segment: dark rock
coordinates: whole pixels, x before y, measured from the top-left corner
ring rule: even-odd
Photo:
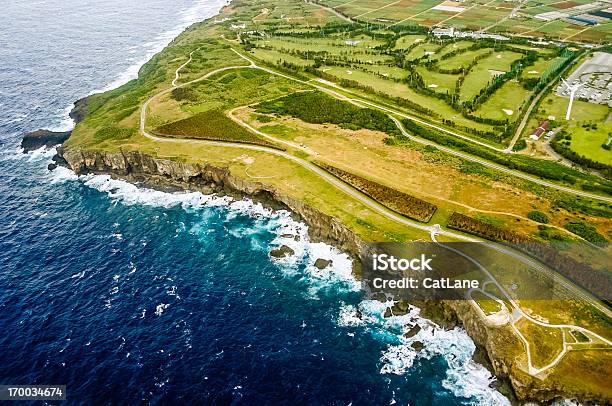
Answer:
[[[52,171],[56,169],[58,165],[54,163],[49,163],[47,169],[50,171]]]
[[[327,260],[319,258],[315,261],[314,266],[321,270],[327,268],[332,262],[331,260]]]
[[[394,304],[392,308],[394,315],[404,315],[408,312],[409,308],[409,306],[408,302],[404,301],[399,301]]]
[[[282,258],[284,257],[293,255],[295,253],[294,250],[289,247],[285,245],[284,245],[279,248],[271,250],[270,252],[270,256],[277,258]]]
[[[386,302],[387,300],[387,298],[385,294],[381,292],[375,292],[371,297],[372,300],[376,300],[382,302]]]
[[[384,316],[386,318],[393,316],[393,312],[392,312],[391,308],[387,307],[385,311]]]
[[[418,324],[413,327],[407,332],[404,335],[405,338],[410,338],[414,336],[420,332],[421,331],[421,327]]]
[[[423,343],[419,341],[414,341],[416,342],[411,343],[411,347],[417,351],[418,352],[422,350],[425,347]]]
[[[39,130],[25,134],[20,145],[26,153],[43,147],[49,148],[62,143],[69,138],[71,131],[63,132],[56,132],[40,129]]]
[[[75,122],[75,124],[78,123],[84,119],[88,113],[88,107],[87,103],[88,97],[85,97],[80,99],[75,102],[73,107],[69,114],[69,115]]]

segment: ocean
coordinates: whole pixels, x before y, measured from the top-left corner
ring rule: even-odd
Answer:
[[[98,1],[50,0],[33,2],[9,2],[3,6],[3,20],[0,31],[0,259],[0,384],[66,384],[68,404],[249,404],[424,405],[510,404],[492,385],[494,379],[485,368],[471,360],[476,346],[462,329],[445,330],[420,317],[416,307],[407,316],[382,317],[387,304],[365,300],[352,274],[349,256],[326,244],[309,241],[307,227],[283,211],[272,211],[252,202],[191,192],[171,193],[156,191],[101,175],[77,176],[67,169],[46,170],[55,150],[41,150],[22,155],[19,145],[22,133],[42,128],[65,131],[73,125],[67,114],[76,98],[124,83],[135,76],[140,66],[191,23],[213,16],[225,2],[185,0],[102,0]],[[293,247],[295,254],[282,260],[271,260],[268,251],[283,244]],[[405,324],[421,326],[421,332],[409,339],[402,337]],[[318,257],[334,261],[322,271],[313,265]],[[426,347],[420,352],[411,347],[416,340]]]

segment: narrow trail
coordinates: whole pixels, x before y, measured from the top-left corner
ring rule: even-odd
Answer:
[[[372,199],[310,162],[284,151],[257,145],[231,143],[218,141],[172,138],[166,138],[153,135],[146,131],[146,112],[151,101],[179,87],[185,86],[205,79],[219,72],[233,69],[256,68],[271,71],[267,69],[258,67],[253,61],[241,55],[250,64],[224,67],[209,72],[198,78],[180,85],[176,84],[180,71],[189,61],[177,68],[171,87],[152,96],[143,103],[140,114],[140,132],[145,138],[164,143],[185,143],[263,152],[282,157],[299,165],[315,174],[332,186],[376,212],[400,224],[429,233],[432,241],[458,253],[476,265],[500,290],[520,315],[532,322],[550,328],[563,328],[575,330],[597,338],[608,345],[612,345],[610,341],[587,329],[577,326],[548,324],[533,318],[522,310],[487,269],[478,262],[466,254],[445,245],[437,242],[436,236],[441,235],[463,241],[478,242],[488,247],[517,259],[548,276],[578,296],[603,312],[609,317],[612,317],[612,312],[557,274],[524,255],[492,242],[486,242],[444,229],[438,224],[431,225],[424,225],[401,216]],[[537,369],[531,364],[531,351],[528,342],[514,325],[515,320],[511,324],[523,341],[527,352],[529,373],[538,374],[555,365],[559,362],[568,349],[564,339],[564,348],[562,352],[553,363],[543,368]],[[278,142],[279,140],[258,131],[249,126],[254,131]],[[397,119],[391,116],[401,130],[405,131]],[[270,72],[281,76],[290,77],[272,71]],[[478,306],[475,301],[471,301],[473,305]]]
[[[534,376],[546,371],[558,364],[568,351],[567,342],[565,336],[565,329],[579,331],[588,336],[593,336],[607,345],[612,347],[612,342],[592,331],[582,327],[573,325],[545,323],[534,318],[522,310],[520,306],[509,294],[486,268],[481,263],[470,256],[448,245],[437,242],[434,232],[431,236],[433,242],[442,247],[457,254],[471,262],[482,272],[489,278],[490,282],[495,285],[505,298],[512,306],[512,316],[513,320],[509,323],[523,343],[527,357],[528,373]],[[532,357],[531,348],[529,342],[515,325],[520,318],[524,318],[535,324],[548,328],[555,329],[561,329],[563,337],[563,348],[554,360],[550,363],[540,368],[536,368],[532,362]],[[472,300],[472,305],[478,307],[477,301]],[[514,316],[518,313],[519,317]]]
[[[196,50],[189,52],[189,57],[187,61],[183,64],[179,66],[175,72],[175,77],[173,81],[172,82],[172,87],[176,87],[177,86],[177,82],[179,79],[179,75],[181,70],[189,64],[192,60],[193,53],[197,51]]]

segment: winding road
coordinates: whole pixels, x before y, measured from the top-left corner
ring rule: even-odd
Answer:
[[[463,241],[480,242],[488,247],[517,259],[538,271],[548,276],[583,300],[588,302],[608,316],[612,318],[612,312],[588,294],[569,282],[553,271],[549,270],[530,258],[522,254],[498,244],[490,242],[486,242],[444,229],[439,224],[429,225],[424,225],[401,216],[367,196],[310,162],[287,152],[267,147],[256,145],[232,143],[219,141],[172,138],[166,138],[150,134],[146,130],[146,116],[149,105],[155,99],[176,89],[205,79],[219,72],[235,69],[256,68],[303,83],[307,82],[284,75],[265,68],[259,67],[251,60],[234,51],[250,64],[224,67],[211,71],[196,79],[181,84],[177,84],[180,77],[180,72],[192,59],[193,50],[188,61],[177,68],[172,86],[152,96],[142,104],[140,114],[140,132],[143,136],[156,142],[201,144],[210,146],[262,152],[279,156],[291,161],[312,172],[329,184],[374,211],[400,224],[429,233],[432,241],[459,254],[475,264],[498,288],[512,305],[516,313],[532,322],[550,328],[570,329],[580,331],[590,337],[594,337],[608,345],[612,345],[610,341],[585,328],[571,325],[555,325],[542,322],[525,313],[503,288],[488,270],[477,261],[466,254],[446,245],[437,242],[436,236],[441,235]],[[529,373],[534,375],[544,371],[557,364],[568,350],[564,332],[563,350],[552,363],[542,368],[536,368],[532,365],[530,348],[528,342],[514,325],[516,319],[511,322],[513,328],[524,343],[527,354]],[[407,133],[398,119],[389,114],[404,136],[419,142],[433,145],[442,150],[449,150],[434,143],[413,137]],[[280,142],[289,146],[302,149],[306,148],[287,141],[277,139],[261,132],[245,123],[240,122],[254,132],[274,142]],[[362,100],[350,99],[353,103],[360,103],[371,104]],[[344,95],[331,91],[341,98],[348,99]],[[234,119],[232,113],[235,109],[230,112],[229,116]],[[486,161],[482,161],[483,164],[491,164]],[[474,307],[478,305],[473,301]]]

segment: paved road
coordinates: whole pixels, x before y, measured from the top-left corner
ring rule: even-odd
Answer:
[[[514,316],[511,325],[513,329],[524,344],[527,357],[528,370],[531,375],[536,375],[553,367],[560,362],[568,350],[564,329],[574,330],[579,331],[588,336],[597,338],[609,346],[612,345],[612,342],[592,331],[579,326],[563,324],[554,324],[543,322],[532,317],[521,309],[520,305],[514,300],[495,278],[481,263],[470,256],[448,245],[437,242],[436,238],[436,232],[431,232],[431,238],[434,243],[463,257],[474,264],[481,272],[483,272],[498,289],[509,303],[513,306],[512,313]],[[563,348],[554,360],[550,363],[541,368],[536,368],[532,363],[532,356],[529,342],[515,325],[515,324],[521,317],[526,319],[535,324],[549,328],[558,329],[562,329],[563,339]],[[474,306],[478,306],[476,302],[472,302]]]
[[[391,119],[396,123],[403,135],[416,142],[426,145],[434,146],[438,149],[448,153],[499,171],[532,182],[561,191],[580,196],[612,203],[612,198],[577,190],[540,179],[522,172],[509,169],[505,166],[499,165],[483,159],[442,146],[438,144],[409,134],[398,119],[390,115]]]
[[[487,167],[498,170],[502,172],[537,184],[583,197],[606,202],[612,204],[612,197],[605,196],[591,193],[556,184],[506,167],[450,148],[444,147],[434,142],[409,135],[398,120],[394,116],[407,118],[457,137],[465,138],[471,142],[482,144],[469,138],[452,132],[430,123],[415,118],[406,114],[400,112],[371,102],[356,98],[350,98],[342,94],[321,86],[316,85],[311,82],[298,79],[282,73],[277,72],[271,69],[257,65],[254,61],[232,48],[232,50],[242,58],[250,63],[250,67],[259,69],[272,74],[294,81],[311,86],[341,99],[350,101],[357,105],[368,106],[388,113],[391,118],[398,126],[404,135],[415,141],[425,145],[431,145],[443,151],[470,161],[479,163]]]
[[[286,152],[263,146],[215,141],[158,137],[146,132],[146,115],[149,103],[156,98],[171,91],[175,88],[182,87],[205,79],[221,71],[246,68],[258,68],[251,60],[242,58],[252,63],[247,66],[238,65],[220,68],[209,72],[198,78],[180,85],[175,85],[180,69],[184,68],[184,64],[177,69],[173,86],[152,96],[142,105],[140,115],[140,131],[142,135],[157,142],[172,143],[195,143],[228,148],[243,149],[264,152],[283,157],[311,171],[336,188],[378,213],[398,223],[427,232],[431,235],[433,242],[436,235],[442,235],[463,241],[480,242],[493,249],[515,258],[545,274],[574,293],[580,298],[589,302],[609,317],[612,317],[612,312],[587,293],[570,283],[555,272],[549,270],[525,255],[514,251],[501,245],[490,242],[486,242],[457,233],[443,229],[437,224],[429,226],[408,219],[394,212],[367,196],[310,162]],[[407,133],[399,121],[395,117],[390,116],[402,131],[404,135],[413,139],[418,140]],[[495,279],[485,270],[491,279]]]

